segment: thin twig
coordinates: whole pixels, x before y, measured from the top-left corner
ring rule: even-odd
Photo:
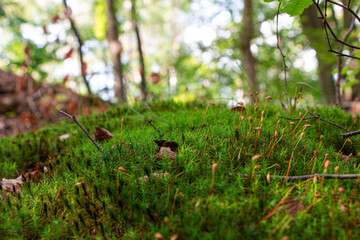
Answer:
[[[286,181],[303,180],[314,178],[314,177],[326,179],[356,179],[360,177],[360,174],[315,174],[317,173],[310,175],[290,176],[285,177],[287,176],[272,175],[266,176],[268,175],[259,175],[261,174],[254,175],[252,176],[265,178],[269,177],[273,179],[286,179]],[[239,174],[245,177],[246,177],[249,175],[247,174]]]
[[[100,152],[103,152],[103,150],[96,142],[86,130],[78,121],[76,117],[75,116],[71,116],[71,115],[63,111],[60,111],[60,113],[66,116],[75,122],[83,131],[87,136],[90,139]]]
[[[148,122],[160,135],[160,131],[152,124],[152,120],[150,120],[152,119],[148,120]]]
[[[358,14],[352,10],[352,9],[348,7],[343,5],[343,4],[335,2],[331,0],[326,0],[326,1],[338,6],[342,7],[344,9],[348,10],[353,16],[355,18],[360,22],[360,17],[356,15]]]
[[[340,87],[340,86],[342,66],[342,60],[341,58],[343,55],[344,44],[341,44],[338,50],[339,54],[338,55],[338,62],[337,60],[338,67],[338,71],[336,85],[336,104],[341,107]],[[354,12],[351,24],[349,27],[349,28],[345,35],[344,34],[343,42],[346,42],[348,38],[354,29],[355,27],[355,21],[356,15]],[[360,8],[360,3],[356,11],[357,14]],[[328,1],[334,4],[335,4],[334,2],[330,1]],[[346,9],[346,8],[344,5],[343,7]]]
[[[285,93],[287,104],[289,104],[287,90],[287,77],[286,75],[287,71],[287,67],[285,59],[285,55],[284,55],[280,46],[280,40],[278,26],[279,13],[281,5],[281,1],[279,1],[277,12],[276,21],[276,29],[277,45],[277,49],[279,49],[280,53],[281,54],[284,66],[284,72],[285,78],[284,76],[285,84]]]
[[[319,116],[309,111],[309,114],[315,117],[316,118],[317,118],[332,125],[337,127],[348,132],[349,132],[351,131],[337,124],[323,118],[322,118]]]
[[[312,119],[316,117],[311,117],[297,118],[291,118],[279,116],[281,117],[278,117],[284,119],[294,121],[295,121],[301,120]]]
[[[295,121],[309,119],[315,119],[313,118],[319,119],[330,124],[339,128],[348,132],[350,132],[349,130],[337,124],[325,119],[320,117],[313,113],[309,111],[309,115],[310,114],[313,116],[311,117],[300,118],[296,118],[280,117],[280,118],[288,120]]]
[[[342,53],[331,49],[327,51],[334,53],[338,54],[337,55],[337,56],[341,56],[355,59],[360,60],[360,58],[352,55]]]
[[[360,130],[355,131],[346,133],[340,135],[342,138],[346,138],[356,135],[360,134]]]
[[[328,35],[327,30],[329,30],[335,41],[349,47],[350,48],[356,49],[360,49],[360,47],[358,46],[353,45],[343,41],[338,38],[332,29],[330,25],[324,17],[323,11],[321,9],[318,2],[317,4],[315,1],[316,0],[313,0],[313,2],[317,8],[320,15],[321,19],[325,19],[324,23],[324,27],[327,37],[328,41],[329,49],[332,50],[332,47],[331,47]],[[348,57],[354,58],[356,58],[352,56],[350,56]]]

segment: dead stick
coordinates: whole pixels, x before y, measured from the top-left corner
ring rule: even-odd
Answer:
[[[320,116],[317,115],[309,111],[309,115],[310,114],[316,118],[317,118],[330,124],[344,130],[348,132],[350,132],[349,130],[341,126],[330,121],[320,117]]]
[[[344,130],[348,132],[349,133],[345,133],[348,134],[351,132],[349,130],[341,126],[330,121],[320,117],[313,113],[309,111],[308,113],[312,115],[312,117],[308,117],[302,118],[303,120],[306,119],[311,119],[316,118],[328,123],[339,128]],[[301,120],[301,118],[294,118],[280,117],[280,118],[293,121]],[[345,135],[346,134],[344,134],[343,134],[340,136]],[[355,133],[358,134],[360,133]],[[352,136],[351,134],[350,136]]]
[[[152,119],[148,120],[148,122],[160,135],[160,131],[152,124],[152,120],[150,120]]]
[[[360,174],[345,174],[341,175],[337,174],[313,174],[311,175],[290,176],[287,176],[269,175],[270,178],[285,179],[286,177],[286,181],[300,180],[304,180],[309,179],[316,177],[326,179],[356,179],[360,177]],[[265,178],[268,176],[264,175],[254,175],[257,177],[261,177]],[[240,174],[247,177],[248,174]]]
[[[279,116],[281,117],[278,117],[284,119],[294,121],[295,121],[301,120],[312,119],[316,117],[311,117],[297,118],[291,118]]]
[[[66,116],[74,121],[83,131],[87,136],[90,139],[100,152],[103,152],[103,150],[96,142],[86,130],[78,121],[75,116],[72,116],[67,113],[63,111],[60,111],[60,113]]]
[[[360,130],[355,131],[346,133],[340,135],[342,138],[346,138],[356,135],[360,134]]]

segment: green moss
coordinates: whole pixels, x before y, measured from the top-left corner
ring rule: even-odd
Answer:
[[[353,203],[359,198],[357,191],[347,211],[342,205],[348,205],[356,180],[326,180],[316,183],[289,182],[282,186],[282,180],[273,180],[269,183],[262,178],[243,176],[248,173],[286,175],[290,161],[289,175],[300,175],[324,172],[323,164],[326,153],[331,162],[327,173],[334,173],[334,167],[340,165],[340,173],[359,173],[358,158],[352,158],[345,162],[337,154],[342,149],[343,154],[358,153],[359,138],[355,137],[343,147],[345,140],[338,136],[345,131],[316,119],[300,122],[296,130],[289,120],[282,119],[278,125],[279,116],[286,116],[280,107],[260,105],[257,109],[251,106],[240,116],[221,105],[215,106],[209,105],[204,125],[200,133],[206,106],[200,103],[177,104],[173,102],[152,102],[144,105],[118,107],[101,114],[78,119],[90,133],[100,125],[114,134],[115,138],[100,145],[105,150],[101,154],[73,122],[66,121],[51,125],[36,132],[0,140],[0,176],[5,177],[16,177],[18,172],[31,163],[50,158],[56,162],[49,164],[49,174],[43,174],[41,182],[25,184],[21,192],[0,199],[0,234],[6,238],[60,239],[69,238],[123,238],[153,239],[156,232],[160,232],[166,240],[177,234],[184,239],[263,239],[270,236],[276,240],[286,235],[293,239],[333,238],[354,237],[359,235],[358,222],[359,206]],[[295,187],[288,197],[300,200],[305,207],[306,212],[299,212],[297,217],[290,217],[284,208],[265,221],[260,221],[272,211],[293,185]],[[352,130],[360,128],[358,119],[337,109],[325,108],[318,109],[320,116]],[[179,145],[175,165],[169,160],[157,160],[154,154],[158,148],[152,139],[163,139],[176,141]],[[169,177],[156,179],[152,177],[154,172],[160,173],[169,172]],[[64,133],[71,133],[71,137],[62,142],[57,138]],[[299,118],[299,110],[305,115],[306,109],[299,109],[290,117]],[[274,143],[274,127],[279,134],[275,140],[276,144],[272,151],[268,154]],[[215,162],[219,163],[213,179],[212,166]],[[344,193],[330,194],[339,187],[343,187]],[[118,142],[126,142],[128,146],[111,147]],[[149,116],[160,134],[148,123]],[[149,181],[137,181],[147,175],[151,177]],[[255,154],[262,154],[258,160],[251,160]],[[322,198],[314,198],[314,193],[321,194]],[[119,167],[126,168],[126,173],[119,171]],[[264,118],[261,124],[261,113],[264,109]],[[58,201],[54,201],[61,186]],[[254,170],[255,165],[260,165],[261,169]],[[208,194],[213,180],[213,187],[210,195]],[[121,119],[124,119],[121,133]],[[312,124],[305,129],[305,124]],[[248,120],[251,115],[253,123]],[[254,130],[261,126],[261,130]]]

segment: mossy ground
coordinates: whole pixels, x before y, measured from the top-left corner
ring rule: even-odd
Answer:
[[[330,164],[327,173],[333,174],[335,166],[340,166],[338,174],[359,173],[358,158],[354,157],[345,162],[340,156],[340,149],[343,154],[357,153],[360,149],[360,139],[356,136],[347,142],[339,136],[344,131],[324,122],[315,119],[295,121],[296,125],[278,117],[287,115],[279,107],[271,106],[272,102],[263,100],[258,107],[248,106],[241,116],[221,105],[187,104],[177,104],[170,102],[155,102],[140,106],[115,108],[106,113],[78,119],[86,129],[91,131],[100,125],[116,135],[114,139],[100,145],[105,150],[101,154],[75,124],[68,121],[49,126],[37,132],[0,140],[1,177],[17,177],[18,172],[32,162],[52,159],[53,163],[48,163],[49,172],[43,175],[40,183],[25,183],[21,192],[7,195],[0,200],[0,238],[58,239],[81,238],[115,239],[121,237],[127,239],[154,239],[156,233],[160,233],[165,240],[176,236],[180,239],[263,239],[267,237],[278,239],[286,235],[291,239],[333,239],[355,238],[360,235],[360,197],[355,180],[292,181],[283,185],[283,180],[274,179],[269,182],[262,178],[244,176],[244,174],[261,174],[286,175],[291,160],[289,175],[301,175],[324,172],[324,161],[329,158]],[[338,109],[324,108],[317,109],[322,117],[353,130],[360,129],[359,120]],[[152,139],[174,140],[180,145],[175,163],[165,159],[157,160],[154,154],[158,148]],[[299,200],[306,208],[295,217],[290,215],[282,208],[266,220],[262,221],[284,197]],[[71,137],[63,142],[58,140],[59,135],[71,132]],[[162,178],[152,178],[154,172],[161,173],[168,172],[169,176]],[[305,115],[306,109],[295,110],[291,117],[298,118],[300,111]],[[128,143],[129,147],[111,147],[118,142]],[[147,122],[149,116],[160,134]],[[142,176],[150,176],[149,181],[137,181]],[[119,167],[123,167],[127,172],[118,171]],[[259,154],[260,158],[252,160],[253,156]],[[213,170],[213,163],[218,163],[218,167]],[[279,134],[274,137],[275,129]]]

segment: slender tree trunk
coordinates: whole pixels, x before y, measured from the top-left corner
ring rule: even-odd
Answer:
[[[113,64],[113,68],[115,77],[115,88],[114,86],[115,93],[118,98],[120,103],[127,103],[127,92],[125,84],[125,81],[123,77],[123,71],[121,61],[121,57],[122,47],[120,42],[118,38],[118,32],[117,25],[113,3],[113,0],[106,0],[107,8],[108,25],[107,32],[107,37],[109,44],[110,52]]]
[[[243,15],[243,30],[240,37],[241,47],[242,52],[243,56],[243,63],[244,69],[248,79],[249,86],[252,90],[254,95],[257,90],[256,71],[256,60],[253,56],[250,49],[251,40],[252,40],[254,31],[253,27],[252,14],[253,11],[252,6],[252,0],[245,0],[245,3]],[[253,95],[250,99],[251,103],[256,101]]]
[[[134,0],[132,0],[132,10],[131,8],[132,13],[132,17],[134,28],[136,35],[137,39],[138,49],[140,61],[140,67],[141,83],[140,87],[142,95],[143,101],[146,101],[147,99],[146,83],[145,72],[145,68],[143,52],[141,42],[140,32],[139,27],[137,23],[136,6],[136,1]]]
[[[92,92],[89,83],[86,78],[86,64],[83,59],[83,55],[82,50],[83,42],[78,31],[76,26],[71,16],[71,10],[68,6],[66,0],[63,0],[63,3],[66,9],[67,16],[70,22],[71,26],[72,29],[75,35],[78,42],[78,51],[80,62],[81,70],[81,74],[84,82],[88,91],[89,95],[92,95]]]
[[[333,104],[335,101],[335,84],[332,75],[332,71],[336,65],[336,56],[328,52],[328,46],[325,41],[324,34],[324,28],[322,20],[318,18],[317,11],[314,5],[313,5],[306,9],[301,17],[301,20],[304,32],[307,37],[310,41],[310,45],[316,52],[316,56],[318,60],[318,75],[324,98],[325,102]],[[319,39],[323,39],[324,40],[319,42]]]

